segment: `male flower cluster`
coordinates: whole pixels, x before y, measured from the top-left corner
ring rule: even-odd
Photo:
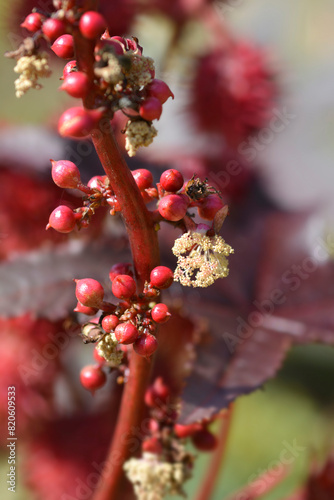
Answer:
[[[207,287],[214,283],[216,279],[226,277],[229,273],[227,257],[235,251],[218,235],[210,236],[196,232],[187,232],[177,239],[172,249],[173,253],[178,257],[177,267],[174,273],[174,280],[179,282],[184,286],[203,287]]]

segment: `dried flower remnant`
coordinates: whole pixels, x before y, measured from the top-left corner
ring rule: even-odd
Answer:
[[[178,257],[177,267],[174,273],[174,280],[179,282],[184,286],[203,287],[207,287],[214,283],[216,279],[227,277],[229,272],[227,257],[235,251],[218,235],[210,236],[205,235],[198,232],[187,232],[177,239],[172,249],[173,253]]]
[[[157,131],[153,125],[143,120],[138,120],[134,121],[129,121],[127,125],[125,130],[126,140],[125,147],[130,157],[135,156],[136,153],[139,147],[143,146],[147,147],[153,142],[153,138],[157,135]]]
[[[149,84],[152,80],[152,75],[154,75],[154,62],[152,58],[143,56],[141,55],[133,54],[131,58],[131,63],[129,71],[126,74],[127,79],[130,84],[140,86],[145,86]]]
[[[27,92],[31,88],[39,89],[43,86],[38,82],[38,78],[45,78],[51,76],[51,71],[49,67],[48,54],[44,52],[36,55],[33,54],[20,57],[17,61],[14,71],[20,74],[19,78],[15,80],[16,97],[19,98]]]
[[[114,334],[110,333],[105,335],[97,344],[97,351],[99,355],[103,357],[106,361],[106,365],[113,367],[117,367],[121,364],[123,356],[123,352],[118,348],[119,344]]]
[[[124,76],[122,72],[122,67],[119,62],[117,57],[115,55],[108,53],[104,53],[101,58],[102,62],[106,64],[105,66],[101,67],[96,67],[94,70],[95,75],[99,78],[103,78],[104,81],[110,84],[115,86],[123,81]]]
[[[155,453],[144,452],[141,459],[132,458],[124,464],[124,469],[128,478],[134,486],[134,489],[137,496],[138,500],[161,500],[167,495],[180,495],[184,494],[182,487],[185,481],[191,477],[190,469],[185,463],[181,462],[170,463],[162,460]]]

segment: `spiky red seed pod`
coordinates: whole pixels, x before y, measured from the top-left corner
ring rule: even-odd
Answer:
[[[189,200],[187,196],[182,194],[171,194],[163,197],[160,201],[158,207],[159,212],[162,217],[169,221],[178,221],[182,219],[186,214],[189,204]]]
[[[104,297],[104,290],[101,284],[95,279],[88,278],[86,279],[74,280],[76,284],[76,297],[79,302],[85,306],[90,307],[94,307],[99,308],[102,302]]]
[[[165,191],[171,192],[175,192],[180,190],[182,187],[184,183],[184,179],[182,173],[175,169],[169,169],[165,171],[161,175],[160,179],[160,183],[162,187]]]
[[[162,113],[162,105],[160,101],[160,100],[155,97],[147,97],[141,104],[139,108],[139,113],[141,117],[145,120],[151,121],[155,119],[159,119]]]
[[[85,137],[97,126],[98,122],[103,115],[103,111],[98,109],[92,110],[87,110],[83,108],[79,107],[72,107],[65,111],[61,116],[58,123],[58,130],[61,136],[65,137],[74,138],[81,138]]]
[[[65,34],[66,32],[66,26],[65,22],[59,19],[51,18],[49,18],[44,21],[42,28],[42,31],[47,38],[52,43],[58,38]]]
[[[20,26],[28,30],[29,32],[34,33],[41,29],[43,21],[46,18],[40,14],[36,12],[37,13],[32,13],[28,15]]]
[[[74,310],[74,312],[78,312],[87,315],[92,316],[96,314],[98,310],[97,308],[89,307],[83,305],[79,302],[78,302],[76,307]]]
[[[155,305],[151,311],[151,316],[154,321],[161,324],[167,322],[171,316],[171,315],[168,308],[166,304],[160,303],[156,305]]]
[[[119,275],[112,281],[112,291],[115,296],[120,299],[128,299],[132,297],[136,292],[136,283],[132,277],[128,275]]]
[[[138,169],[131,172],[139,189],[142,191],[151,187],[153,183],[153,176],[151,172],[149,170],[145,169]]]
[[[208,429],[202,429],[192,435],[192,441],[194,445],[198,450],[203,451],[210,451],[214,450],[217,446],[218,442],[216,436],[211,433]]]
[[[51,50],[59,57],[63,59],[72,59],[74,56],[74,43],[73,36],[68,34],[64,34],[57,38],[51,46]]]
[[[103,328],[105,332],[109,333],[115,330],[116,327],[119,323],[119,318],[115,315],[108,315],[104,317],[102,321],[102,328]]]
[[[86,73],[80,71],[76,71],[69,74],[64,78],[64,82],[61,86],[60,89],[65,91],[71,96],[75,98],[85,98],[88,94],[90,90],[91,84],[89,78]]]
[[[75,227],[76,223],[76,219],[75,214],[72,209],[65,205],[61,205],[54,209],[50,215],[48,225],[47,223],[46,229],[49,229],[51,227],[61,233],[68,233],[72,231]]]
[[[174,431],[177,437],[181,438],[181,439],[189,437],[202,430],[203,426],[199,423],[194,423],[189,425],[175,424],[174,427]]]
[[[131,265],[130,263],[117,263],[112,266],[109,273],[109,277],[112,282],[118,275],[128,275],[132,276]]]
[[[157,98],[162,104],[164,104],[170,96],[174,99],[174,95],[171,91],[169,87],[164,81],[157,79],[153,79],[147,86],[146,88],[149,96]]]
[[[216,214],[224,205],[223,201],[219,197],[218,195],[214,194],[210,194],[205,198],[198,203],[198,213],[201,218],[207,220],[213,220]]]
[[[173,282],[174,276],[174,275],[173,271],[169,268],[165,266],[157,266],[151,271],[150,276],[150,284],[155,287],[161,289],[165,289],[170,287]]]
[[[114,332],[115,334],[116,339],[122,344],[126,345],[131,344],[137,340],[139,334],[138,329],[131,323],[125,322],[123,323],[119,323],[116,327]]]
[[[67,62],[65,66],[64,66],[62,79],[66,78],[67,76],[76,71],[77,71],[77,64],[76,60],[72,60],[68,62]]]
[[[80,173],[76,165],[72,161],[62,160],[58,161],[50,160],[52,165],[52,178],[55,184],[61,188],[65,189],[70,188],[75,189],[81,182],[80,177]]]
[[[79,23],[79,28],[81,33],[84,37],[88,39],[93,40],[100,36],[105,30],[107,26],[107,23],[105,19],[102,15],[95,11],[86,11],[81,17]]]
[[[93,393],[104,385],[106,381],[106,376],[100,366],[92,365],[88,365],[83,367],[80,373],[80,381],[83,387]]]
[[[158,438],[154,437],[150,437],[152,438],[145,439],[142,444],[142,451],[152,453],[158,455],[162,454],[163,450],[163,448],[161,443]]]
[[[134,342],[133,346],[134,350],[137,354],[142,356],[147,357],[151,356],[156,350],[158,346],[158,344],[157,340],[153,335],[149,334],[143,334]]]

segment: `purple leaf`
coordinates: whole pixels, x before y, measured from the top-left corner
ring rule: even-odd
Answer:
[[[119,260],[125,260],[129,257],[127,252],[111,251],[110,244],[101,245],[88,244],[80,240],[73,240],[66,244],[25,253],[9,261],[5,261],[0,264],[0,280],[2,284],[2,290],[0,304],[0,316],[8,317],[21,315],[27,312],[53,320],[63,318],[76,304],[74,278],[93,278],[99,280],[107,293],[110,288],[110,282],[108,278],[108,271],[113,264]]]
[[[294,344],[318,342],[334,345],[334,263],[330,257],[332,242],[315,231],[314,218],[308,215],[295,215],[279,213],[267,214],[257,212],[255,224],[251,218],[241,231],[236,223],[229,236],[224,233],[224,238],[235,247],[236,259],[230,258],[231,273],[228,278],[219,282],[208,290],[208,297],[211,303],[203,301],[203,296],[196,301],[192,298],[187,307],[193,317],[195,313],[208,320],[207,334],[196,348],[197,357],[183,393],[180,421],[185,424],[211,418],[240,395],[247,394],[259,388],[270,378],[276,375],[284,360],[287,350]],[[231,292],[231,305],[226,304],[230,287]],[[242,241],[246,234],[247,240]]]

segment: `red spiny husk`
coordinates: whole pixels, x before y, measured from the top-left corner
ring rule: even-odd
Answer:
[[[239,42],[222,49],[218,47],[199,59],[196,70],[196,74],[193,82],[191,110],[200,129],[207,132],[217,132],[223,134],[231,145],[236,146],[250,135],[266,125],[272,114],[277,92],[276,85],[273,80],[273,71],[267,67],[263,51],[243,42]]]

